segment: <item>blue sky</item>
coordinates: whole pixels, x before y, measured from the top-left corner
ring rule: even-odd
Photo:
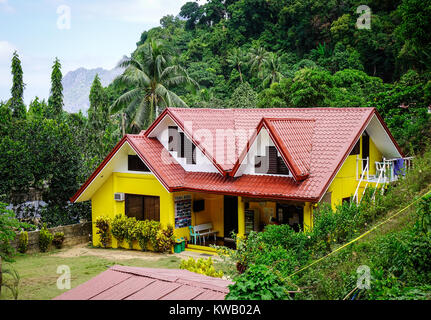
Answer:
[[[35,95],[45,99],[49,96],[51,67],[55,56],[59,58],[62,64],[63,75],[80,67],[91,68],[101,67],[107,69],[113,68],[123,55],[129,55],[135,48],[140,35],[143,31],[159,25],[159,19],[168,14],[175,15],[179,13],[181,6],[189,0],[73,0],[0,0],[0,100],[6,100],[10,98],[10,90],[12,77],[10,73],[10,64],[13,51],[17,50],[21,58],[26,88],[24,94],[27,105]],[[66,14],[70,8],[70,17]],[[69,20],[71,28],[67,28]]]

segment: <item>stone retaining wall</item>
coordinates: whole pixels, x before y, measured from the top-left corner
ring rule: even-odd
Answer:
[[[92,223],[90,222],[76,224],[51,228],[47,229],[53,234],[57,232],[63,232],[65,236],[63,247],[76,245],[84,243],[88,243],[91,239],[92,227]],[[40,251],[39,248],[39,231],[29,231],[28,234],[28,248],[27,253],[36,252]],[[16,238],[11,244],[16,250],[18,247],[19,237],[18,234]]]

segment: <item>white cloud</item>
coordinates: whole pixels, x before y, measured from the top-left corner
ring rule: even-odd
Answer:
[[[16,49],[16,47],[12,44],[7,41],[0,41],[0,65],[9,64],[12,57],[13,53]]]
[[[0,12],[12,13],[15,12],[14,8],[10,5],[9,6],[8,0],[0,0]]]
[[[80,11],[90,17],[96,18],[100,16],[121,21],[133,23],[143,23],[158,24],[160,19],[164,16],[169,14],[176,15],[179,13],[181,6],[191,0],[135,0],[115,1],[112,0],[99,3],[90,2],[81,6]],[[72,6],[72,11],[75,9]]]

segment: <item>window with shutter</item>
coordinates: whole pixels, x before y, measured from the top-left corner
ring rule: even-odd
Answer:
[[[178,151],[179,140],[178,137],[178,127],[174,126],[169,126],[168,129],[169,138],[168,143],[168,150],[171,151]]]
[[[255,173],[269,174],[289,175],[289,170],[282,158],[278,154],[277,150],[275,146],[266,146],[266,156],[255,156]]]
[[[125,210],[126,216],[130,217],[134,217],[138,220],[149,220],[160,221],[160,198],[153,196],[146,196],[138,195],[126,194],[125,203]]]
[[[278,156],[276,147],[272,146],[268,146],[267,149],[267,156],[269,157],[268,162],[268,174],[277,174],[278,162]]]

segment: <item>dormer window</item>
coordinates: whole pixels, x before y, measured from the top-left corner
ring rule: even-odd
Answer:
[[[174,126],[169,126],[168,129],[169,138],[168,139],[168,150],[171,151],[178,151],[179,142],[178,137],[178,127]]]
[[[277,150],[275,146],[266,146],[266,156],[255,156],[255,173],[267,174],[289,175],[289,170],[283,160],[278,154]]]
[[[187,138],[183,132],[178,132],[178,127],[174,126],[169,126],[168,129],[169,136],[168,141],[168,149],[173,152],[177,152],[177,157],[182,158],[186,158],[186,164],[196,164],[196,148],[194,144]]]
[[[149,168],[145,165],[141,159],[136,155],[128,155],[128,170],[131,171],[150,172]]]

